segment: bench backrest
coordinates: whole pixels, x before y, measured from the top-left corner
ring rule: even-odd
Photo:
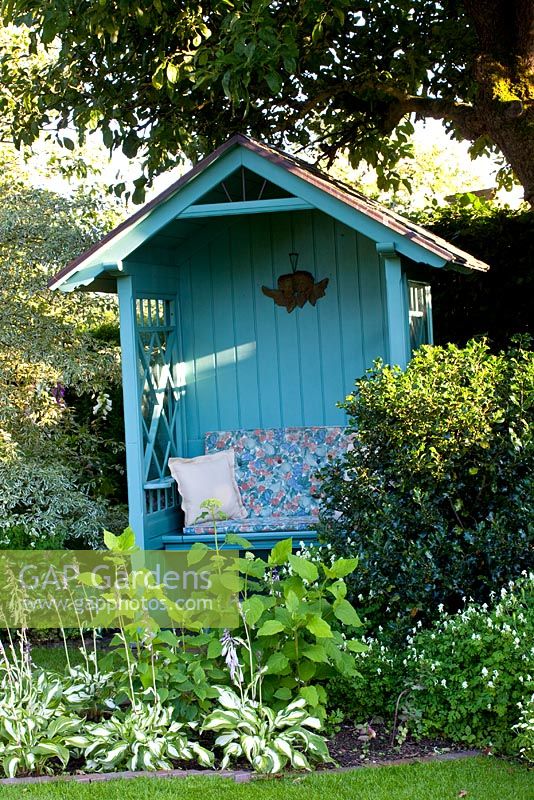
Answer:
[[[248,516],[287,516],[316,515],[318,511],[318,500],[316,496],[320,485],[315,473],[330,460],[342,454],[349,446],[350,438],[343,427],[291,427],[281,428],[208,432],[205,436],[205,453],[228,449],[235,450],[236,478]]]

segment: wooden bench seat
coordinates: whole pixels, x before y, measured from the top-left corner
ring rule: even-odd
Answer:
[[[341,454],[349,444],[350,438],[343,427],[315,426],[208,432],[205,438],[205,453],[228,449],[235,450],[236,479],[248,516],[244,519],[217,521],[217,531],[222,536],[227,533],[237,533],[247,538],[257,547],[269,547],[278,540],[292,536],[306,542],[316,539],[315,527],[319,512],[319,483],[317,472],[331,459]],[[180,543],[186,547],[196,541],[213,541],[214,530],[213,521],[203,521],[184,528]],[[178,544],[175,537],[166,537],[164,541],[167,546]]]

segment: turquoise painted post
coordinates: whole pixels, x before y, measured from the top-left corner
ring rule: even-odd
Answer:
[[[137,361],[137,350],[135,304],[133,289],[133,281],[131,276],[117,277],[117,290],[119,302],[120,322],[120,337],[121,345],[126,457],[129,516],[129,522],[135,534],[137,546],[144,548],[145,535],[144,526],[145,519],[143,461],[143,444]]]
[[[403,368],[407,365],[409,354],[409,323],[406,302],[406,295],[407,291],[406,280],[402,270],[401,261],[393,243],[377,242],[376,248],[383,266],[385,289],[385,306],[387,331],[388,361]]]

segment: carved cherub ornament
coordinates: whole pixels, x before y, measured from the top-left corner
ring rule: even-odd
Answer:
[[[277,280],[278,289],[271,289],[262,285],[262,292],[268,297],[272,298],[276,305],[286,308],[288,314],[297,307],[302,308],[307,301],[314,307],[318,299],[325,296],[325,291],[330,279],[326,278],[316,283],[314,277],[310,272],[302,270],[296,270],[294,272],[282,275]]]

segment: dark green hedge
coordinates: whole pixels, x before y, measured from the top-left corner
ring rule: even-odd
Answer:
[[[455,346],[419,348],[405,371],[378,363],[357,384],[341,406],[348,413],[354,448],[323,471],[323,539],[337,556],[359,556],[359,568],[349,580],[351,596],[364,603],[367,618],[376,625],[396,619],[431,621],[441,603],[450,611],[461,606],[464,596],[487,602],[491,591],[532,566],[534,531],[534,352],[519,347],[493,355],[485,343],[472,340],[463,350]]]
[[[417,221],[457,246],[489,264],[491,268],[488,273],[473,273],[469,275],[433,270],[428,276],[432,285],[435,344],[452,342],[461,346],[474,336],[487,335],[494,350],[504,347],[508,344],[511,335],[519,333],[533,333],[534,281],[534,216],[533,212],[496,209],[480,209],[451,207],[419,217]]]

